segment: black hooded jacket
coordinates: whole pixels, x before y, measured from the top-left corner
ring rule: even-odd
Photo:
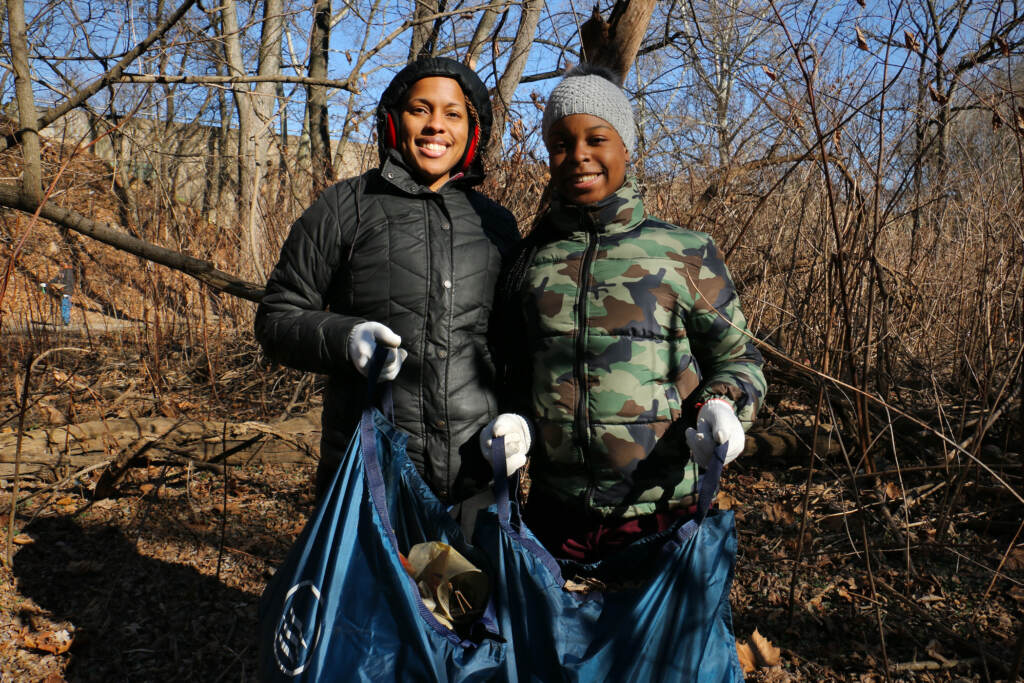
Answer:
[[[452,503],[472,495],[487,479],[489,469],[480,455],[477,440],[480,429],[497,415],[494,369],[487,343],[487,325],[502,256],[512,251],[519,235],[511,213],[469,188],[483,178],[482,145],[461,177],[455,177],[434,193],[415,178],[397,150],[387,148],[381,140],[381,167],[328,188],[292,227],[256,315],[255,333],[267,356],[293,368],[327,374],[318,487],[325,486],[341,458],[364,406],[365,381],[348,358],[348,340],[353,327],[364,321],[382,322],[400,336],[408,355],[393,386],[396,425],[410,434],[408,451],[417,468],[441,499]],[[481,144],[489,138],[491,113],[486,89],[471,70],[449,59],[426,59],[404,68],[387,88],[377,109],[379,131],[390,114],[395,122],[405,94],[414,82],[429,75],[455,78],[478,111]]]

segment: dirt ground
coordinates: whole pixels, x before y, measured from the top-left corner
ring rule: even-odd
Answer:
[[[1006,681],[1019,654],[1024,598],[1024,551],[1019,534],[1023,507],[987,474],[936,467],[934,454],[923,446],[900,463],[878,462],[878,470],[900,473],[869,478],[837,454],[818,461],[809,479],[807,452],[756,452],[727,467],[719,504],[736,512],[739,546],[732,598],[737,639],[752,643],[755,629],[780,651],[757,661],[748,681],[882,681],[887,661],[892,681]],[[312,510],[311,466],[237,467],[222,473],[152,462],[131,469],[113,498],[94,498],[99,469],[53,488],[45,477],[21,481],[12,566],[0,566],[0,681],[248,681],[257,679],[257,600]],[[222,384],[217,412],[246,419],[277,413],[293,394],[297,375],[277,376],[239,352],[238,367],[220,370],[244,383],[265,372],[270,393],[233,391]],[[119,381],[104,360],[82,365],[56,359],[41,371],[36,394],[56,396],[55,378],[80,377],[82,382]],[[799,401],[771,396],[762,428],[806,429],[809,407]],[[1000,454],[990,462],[1000,476],[1021,490],[1020,455]],[[178,390],[177,405],[206,411],[199,382]],[[6,538],[12,481],[0,480],[0,517]],[[13,430],[13,398],[0,396],[0,429]],[[158,410],[158,402],[141,397],[129,407],[139,417]],[[88,409],[100,415],[112,408],[98,401]],[[300,404],[316,404],[315,386]],[[855,491],[849,472],[859,472]],[[940,533],[944,514],[949,531]]]

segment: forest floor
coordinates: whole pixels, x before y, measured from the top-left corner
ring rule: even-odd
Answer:
[[[1019,651],[1024,601],[1024,547],[1020,544],[1021,506],[1001,487],[974,469],[958,479],[922,451],[900,463],[875,463],[879,470],[901,470],[887,477],[858,477],[856,490],[841,455],[819,462],[809,479],[807,453],[749,454],[727,468],[719,503],[735,511],[739,543],[732,598],[735,633],[740,641],[753,643],[755,629],[779,650],[777,658],[767,646],[747,680],[882,681],[887,661],[892,681],[1007,681]],[[312,465],[231,467],[225,473],[150,461],[130,470],[113,497],[95,497],[98,469],[53,488],[45,477],[22,480],[11,566],[0,565],[0,681],[248,681],[257,679],[258,602],[261,592],[313,509]],[[167,404],[229,419],[268,419],[286,403],[298,374],[275,375],[276,394],[220,388],[220,403],[203,402],[193,360],[193,375],[173,373],[165,359],[164,376],[197,379],[162,387],[159,400],[136,395],[128,407],[134,416],[157,414]],[[85,385],[128,383],[112,369],[118,350],[112,345],[109,357],[94,353],[90,362],[50,359],[40,371],[34,391],[63,411],[58,384],[76,376]],[[766,419],[776,427],[806,428],[811,409],[791,395],[785,400],[770,396]],[[270,370],[240,352],[234,369],[221,367],[222,374],[249,382]],[[0,431],[16,428],[13,382],[4,382],[0,392]],[[5,551],[12,480],[0,480],[1,550]],[[1019,456],[993,460],[991,465],[1021,491]],[[115,409],[98,398],[78,406],[78,420]],[[314,408],[319,397],[312,389],[302,405]],[[30,412],[28,426],[45,417],[45,412]],[[2,371],[17,370],[12,353]]]

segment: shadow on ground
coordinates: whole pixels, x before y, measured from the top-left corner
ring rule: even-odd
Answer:
[[[139,555],[131,539],[112,526],[84,527],[67,518],[38,519],[23,530],[37,540],[18,552],[13,566],[21,593],[49,612],[55,621],[69,621],[74,627],[74,642],[65,678],[69,681],[246,681],[255,679],[256,597],[225,586],[187,566],[172,564]]]

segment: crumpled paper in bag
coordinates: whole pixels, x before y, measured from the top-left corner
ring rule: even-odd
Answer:
[[[417,583],[421,597],[426,605],[442,624],[453,629],[457,625],[474,622],[486,608],[490,588],[488,576],[448,544],[434,541],[417,544],[411,548],[404,564],[408,572]]]

